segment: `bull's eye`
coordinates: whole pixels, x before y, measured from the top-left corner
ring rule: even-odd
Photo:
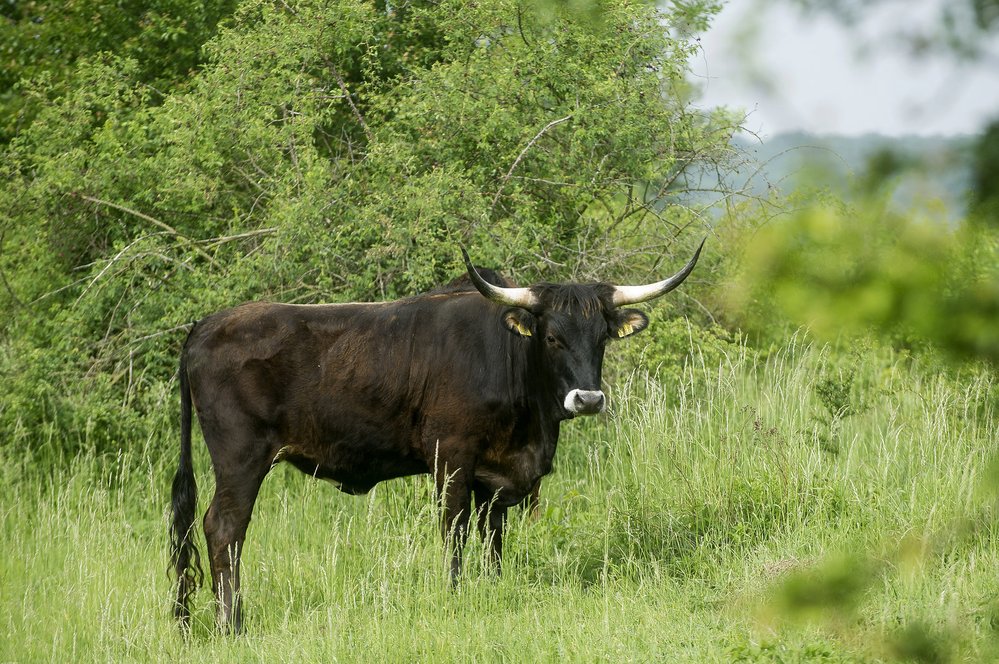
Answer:
[[[546,337],[546,341],[549,345],[554,346],[559,346],[557,338],[553,335],[549,333]]]

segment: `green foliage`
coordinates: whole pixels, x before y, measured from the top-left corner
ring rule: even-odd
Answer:
[[[854,613],[872,584],[879,577],[879,565],[875,562],[847,554],[829,555],[818,565],[790,573],[782,583],[779,592],[773,601],[773,606],[782,612],[797,618],[829,613],[845,616]]]
[[[914,621],[906,625],[895,634],[891,640],[891,653],[897,660],[905,662],[916,662],[922,664],[942,664],[953,660],[950,634],[940,634],[930,626],[918,621]]]
[[[61,94],[85,86],[85,78],[78,78],[77,63],[102,53],[112,53],[135,63],[137,78],[162,94],[179,85],[202,61],[201,46],[214,34],[217,24],[232,11],[235,1],[205,2],[198,0],[158,0],[139,2],[132,0],[78,0],[71,2],[55,0],[21,0],[4,3],[0,10],[0,53],[5,65],[0,71],[0,144],[5,143],[31,122],[36,113]],[[25,95],[19,87],[21,80],[47,80],[49,94],[43,96]]]
[[[790,646],[786,643],[778,640],[769,640],[758,643],[738,644],[730,648],[727,652],[730,662],[741,664],[755,663],[764,664],[784,664],[818,662],[830,664],[834,663],[859,662],[868,661],[861,657],[853,656],[823,642],[810,643],[800,648]]]
[[[609,346],[605,369],[606,380],[612,384],[625,384],[636,371],[642,373],[650,371],[664,380],[677,381],[695,373],[725,364],[733,355],[741,354],[745,349],[738,334],[730,332],[717,324],[698,324],[675,314],[679,306],[669,301],[661,301],[645,308],[650,318],[650,328],[639,336],[630,338],[622,343],[615,343]]]

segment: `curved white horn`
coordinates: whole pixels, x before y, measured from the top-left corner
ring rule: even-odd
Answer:
[[[496,286],[485,281],[479,274],[471,263],[469,256],[464,247],[460,247],[469,276],[473,284],[482,295],[491,300],[498,303],[528,309],[538,304],[538,300],[529,288],[508,288]]]
[[[707,238],[704,238],[694,255],[690,260],[680,271],[664,280],[650,284],[638,286],[615,286],[613,297],[614,306],[619,306],[646,301],[660,296],[672,290],[681,284],[692,271],[697,262],[700,253]]]

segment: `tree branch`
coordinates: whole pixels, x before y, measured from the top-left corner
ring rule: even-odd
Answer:
[[[574,115],[570,114],[562,118],[553,121],[549,123],[544,127],[530,140],[517,157],[503,178],[493,198],[490,209],[490,214],[492,213],[505,186],[511,177],[513,172],[522,160],[530,148],[550,129],[571,119]]]
[[[345,82],[332,61],[328,58],[324,57],[325,63],[330,71],[336,79],[338,84],[346,99],[346,100],[369,142],[373,142],[373,137],[371,132],[358,108],[355,104]]]
[[[125,206],[86,195],[74,192],[69,195],[97,204],[106,206],[127,213],[151,223],[166,231],[170,234],[186,243],[196,252],[206,259],[213,265],[215,264],[213,257],[195,244],[192,240],[167,224],[150,216],[138,211]]]

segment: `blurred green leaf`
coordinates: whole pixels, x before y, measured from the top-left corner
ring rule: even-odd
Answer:
[[[729,302],[751,319],[777,313],[796,325],[803,325],[820,337],[832,341],[873,331],[897,340],[915,337],[934,344],[959,358],[999,362],[999,236],[970,225],[957,230],[929,222],[922,222],[889,211],[881,199],[866,199],[850,207],[815,205],[760,230],[749,242],[744,254],[744,271],[731,285]]]

